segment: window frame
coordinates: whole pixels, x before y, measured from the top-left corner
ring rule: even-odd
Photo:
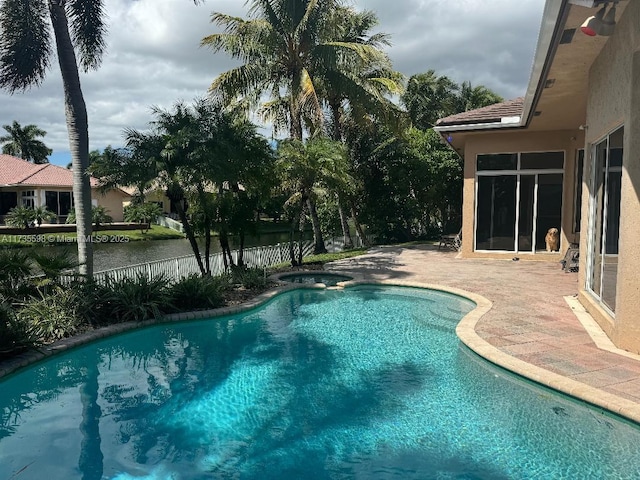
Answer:
[[[547,149],[543,150],[535,150],[515,152],[508,152],[478,153],[475,158],[474,207],[473,251],[480,253],[503,253],[512,254],[516,253],[537,254],[543,252],[536,246],[539,175],[550,174],[558,174],[562,175],[563,203],[564,207],[564,190],[565,174],[567,159],[567,151],[562,149]],[[516,191],[514,249],[512,250],[490,250],[477,248],[478,214],[478,203],[479,177],[488,176],[508,176],[516,176]],[[532,236],[533,240],[531,250],[518,250],[519,236],[521,177],[523,175],[535,175],[534,202],[533,207],[534,211]],[[521,169],[521,156],[528,153],[563,153],[563,168],[545,169]],[[478,158],[484,155],[517,155],[517,164],[515,170],[478,170]],[[564,224],[565,208],[561,208],[561,215],[560,228]]]

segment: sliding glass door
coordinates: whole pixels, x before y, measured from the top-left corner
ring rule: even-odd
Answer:
[[[546,250],[545,237],[549,229],[554,228],[561,230],[563,191],[564,152],[543,152],[539,153],[505,154],[479,155],[477,159],[475,251],[537,252]]]
[[[624,128],[620,128],[594,146],[592,154],[593,158],[592,183],[590,204],[589,231],[589,252],[587,278],[587,288],[614,314],[616,295],[620,217],[622,167]]]

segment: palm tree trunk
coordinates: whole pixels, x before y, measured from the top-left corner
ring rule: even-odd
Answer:
[[[304,213],[305,203],[302,201],[301,206],[299,221],[298,236],[298,250],[297,265],[302,266],[303,264],[303,239],[304,231],[305,215]]]
[[[311,196],[307,200],[307,205],[309,212],[311,220],[313,230],[314,242],[314,254],[318,254],[327,253],[321,230],[315,202]]]
[[[342,137],[341,118],[342,117],[341,112],[340,103],[338,99],[333,98],[329,100],[333,123],[333,126],[331,134],[333,140],[340,142],[342,141]]]
[[[342,205],[342,202],[338,194],[338,209],[343,236],[344,244],[343,248],[346,250],[349,249],[353,249],[353,240],[350,231],[346,214]]]
[[[174,205],[183,226],[184,231],[189,241],[198,266],[202,275],[206,275],[206,271],[201,258],[198,245],[195,236],[193,229],[186,215],[186,212],[184,206],[184,194],[181,187],[175,183],[168,185],[166,192],[167,196]]]
[[[341,120],[342,118],[340,102],[336,97],[329,100],[333,120],[332,139],[335,141],[342,142],[342,136]],[[337,194],[337,202],[344,242],[344,249],[353,249],[353,240],[351,236],[346,215],[343,206],[343,200],[341,199],[339,194]]]
[[[294,214],[291,221],[289,239],[289,251],[292,268],[293,267],[297,266],[297,262],[295,254],[295,232],[299,224],[300,215]]]
[[[211,275],[210,261],[210,254],[211,236],[211,232],[207,224],[207,228],[205,230],[205,267],[206,273],[207,275]]]
[[[242,229],[239,234],[239,244],[238,255],[237,264],[240,268],[245,266],[243,257],[244,255],[245,233]]]
[[[68,28],[68,24],[63,1],[49,0],[49,6],[50,14],[56,42],[57,53],[62,76],[65,96],[65,112],[73,170],[73,192],[75,208],[79,267],[80,273],[88,278],[93,277],[93,248],[91,240],[91,193],[90,178],[87,172],[89,161],[88,121],[86,107],[81,88],[75,54]]]
[[[351,211],[352,219],[355,225],[356,231],[363,245],[367,247],[370,247],[370,243],[365,235],[359,222],[357,218],[355,209],[352,203],[351,206]]]

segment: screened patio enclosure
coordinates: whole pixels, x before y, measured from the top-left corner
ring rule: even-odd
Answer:
[[[534,253],[546,250],[545,237],[549,229],[556,228],[560,233],[562,224],[563,183],[565,154],[561,151],[549,152],[506,153],[477,155],[476,175],[475,251],[529,252]]]

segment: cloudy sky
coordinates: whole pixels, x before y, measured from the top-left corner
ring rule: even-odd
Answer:
[[[210,14],[214,11],[245,17],[247,9],[244,0],[207,0],[198,7],[188,0],[106,0],[109,28],[107,53],[100,69],[80,76],[88,111],[91,149],[101,149],[108,145],[122,146],[122,129],[129,127],[144,129],[151,118],[150,109],[152,105],[168,108],[178,100],[190,101],[205,94],[212,80],[219,74],[235,65],[227,56],[199,47],[200,39],[216,30],[210,23]],[[350,0],[356,8],[376,11],[380,21],[379,30],[391,34],[392,44],[388,51],[396,69],[407,76],[433,69],[440,75],[447,75],[458,83],[468,79],[474,85],[485,85],[507,99],[525,94],[545,0]],[[35,124],[46,131],[45,143],[54,150],[52,162],[66,165],[70,160],[64,113],[63,94],[57,60],[54,59],[46,80],[40,87],[11,95],[0,91],[0,126],[16,120],[22,125]]]

